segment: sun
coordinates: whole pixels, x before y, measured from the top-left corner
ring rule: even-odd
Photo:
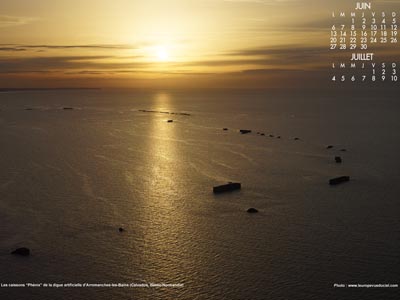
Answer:
[[[160,46],[156,47],[155,55],[158,61],[168,61],[170,59],[170,55],[168,50],[167,47],[163,46]]]

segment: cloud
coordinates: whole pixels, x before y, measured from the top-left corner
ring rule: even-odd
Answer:
[[[39,45],[7,44],[0,44],[0,51],[21,51],[33,49],[40,50],[49,50],[56,49],[54,50],[67,49],[88,49],[111,50],[119,50],[117,49],[123,50],[127,49],[128,50],[133,50],[138,48],[134,46],[126,44],[93,44],[71,45]]]
[[[250,48],[233,51],[227,53],[227,55],[234,56],[272,56],[270,55],[287,57],[294,56],[299,56],[303,58],[310,55],[314,56],[329,52],[326,46],[305,47],[298,45],[280,45],[282,46],[268,47],[264,47]]]
[[[104,75],[125,74],[149,74],[170,75],[185,75],[200,76],[215,75],[218,73],[206,72],[202,72],[200,73],[187,70],[175,71],[156,71],[134,70],[122,70],[98,71],[88,70],[84,70],[82,71],[78,71],[64,72],[64,74],[69,75]]]
[[[131,45],[113,44],[92,44],[88,45],[21,45],[20,47],[28,49],[75,49],[79,48],[90,49],[134,49],[136,48]]]
[[[30,57],[8,58],[0,58],[0,73],[7,73],[36,72],[46,70],[46,71],[53,70],[62,69],[75,68],[84,64],[90,64],[90,61],[96,60],[105,59],[109,58],[109,56],[64,56],[60,57]]]
[[[11,52],[16,51],[26,51],[26,49],[15,47],[0,47],[0,51],[13,51]]]
[[[177,66],[186,67],[184,66],[197,67],[233,67],[246,69],[246,66],[254,66],[258,68],[272,68],[286,70],[284,69],[293,68],[297,69],[302,68],[315,68],[319,65],[325,65],[326,61],[330,61],[329,57],[330,53],[327,47],[318,46],[312,47],[306,47],[298,45],[281,45],[283,46],[269,47],[262,47],[242,49],[224,53],[216,56],[215,59],[203,60],[179,64]]]
[[[25,25],[32,22],[36,20],[36,18],[27,17],[15,16],[0,15],[0,28],[11,27]]]
[[[120,73],[140,73],[153,72],[158,69],[157,73],[165,73],[166,69],[171,74],[177,74],[224,73],[224,70],[218,69],[223,67],[232,68],[238,72],[249,69],[255,70],[260,69],[300,69],[326,63],[329,52],[325,47],[295,47],[289,46],[240,49],[226,53],[222,53],[210,59],[182,62],[171,62],[163,63],[160,70],[160,63],[143,61],[141,56],[92,55],[70,56],[34,56],[8,57],[0,57],[0,72],[4,74],[7,73],[32,73],[45,70],[67,74],[88,75],[115,74]],[[2,47],[7,51],[19,49],[19,48]],[[92,45],[89,47],[104,47],[101,45]],[[202,68],[202,72],[198,71]]]
[[[286,3],[291,2],[299,2],[299,0],[223,0],[224,2],[239,3],[244,3],[263,4],[270,5]]]
[[[191,62],[177,63],[173,67],[190,67],[194,69],[201,68],[226,67],[236,69],[239,74],[259,73],[274,70],[274,71],[281,70],[286,73],[289,70],[306,70],[313,71],[322,69],[327,70],[329,64],[334,61],[341,61],[349,59],[349,54],[345,52],[331,52],[327,46],[320,46],[284,45],[271,47],[259,47],[235,50],[230,52],[226,52],[216,56],[212,59],[200,60]],[[396,51],[388,47],[383,47],[379,49],[380,56],[380,60],[385,61],[396,61]],[[262,69],[265,71],[260,71]]]
[[[88,55],[86,56],[49,56],[15,57],[11,58],[5,57],[0,58],[0,73],[35,73],[39,71],[52,71],[65,72],[85,69],[92,72],[97,71],[112,72],[117,69],[128,69],[149,67],[149,63],[134,61],[135,57],[123,57],[103,55]],[[127,63],[126,59],[130,59]],[[113,63],[109,61],[114,60]]]
[[[299,69],[282,69],[273,68],[269,69],[249,69],[243,70],[239,72],[234,72],[231,74],[242,75],[275,75],[278,73],[291,73],[289,74],[297,73],[301,72],[301,73],[305,72],[305,70]]]
[[[85,55],[51,56],[47,55],[34,56],[0,56],[0,74],[44,73],[54,73],[79,76],[84,75],[101,77],[110,75],[142,73],[172,75],[195,75],[206,74],[256,76],[287,74],[295,75],[300,71],[306,71],[314,72],[322,70],[329,71],[329,63],[334,60],[348,59],[345,53],[333,54],[327,47],[323,46],[279,45],[239,49],[221,53],[206,58],[193,61],[179,61],[162,63],[143,60],[142,56],[96,55]],[[396,53],[389,48],[380,49],[381,57],[392,61]],[[8,51],[10,47],[2,46],[0,50]],[[86,45],[90,47],[102,47],[105,45]]]

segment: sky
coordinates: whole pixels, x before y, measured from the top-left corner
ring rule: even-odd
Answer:
[[[328,50],[332,11],[351,11],[357,1],[341,0],[131,0],[2,0],[0,8],[0,87],[26,88],[39,87],[112,87],[151,88],[162,87],[261,88],[315,85],[328,75],[332,54]],[[400,11],[400,1],[384,0],[374,0],[372,5],[377,10]]]

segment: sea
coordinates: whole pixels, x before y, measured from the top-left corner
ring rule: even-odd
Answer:
[[[400,299],[400,236],[400,106],[398,89],[387,92],[373,89],[365,91],[341,90],[190,90],[79,89],[65,90],[2,91],[0,99],[0,299],[95,299],[99,300],[142,299],[252,299],[323,300],[352,299],[373,300]],[[213,187],[228,182],[241,182],[241,190],[219,194],[213,194]],[[31,256],[25,257],[9,254],[18,247],[29,247]],[[350,181],[334,186],[329,185],[329,180],[338,176],[350,176]],[[253,214],[246,212],[251,206],[259,211]],[[341,156],[342,163],[335,163],[335,156]],[[242,135],[240,129],[252,130]]]

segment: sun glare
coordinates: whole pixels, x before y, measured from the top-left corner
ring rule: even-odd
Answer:
[[[168,49],[164,46],[160,46],[156,48],[156,57],[158,61],[168,61],[170,57]]]

